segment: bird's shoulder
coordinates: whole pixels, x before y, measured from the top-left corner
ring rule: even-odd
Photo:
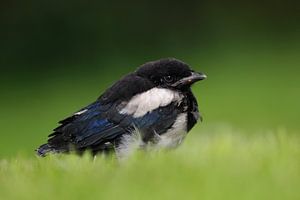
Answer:
[[[135,95],[139,93],[141,93],[150,89],[154,87],[153,83],[147,79],[137,75],[136,73],[132,73],[125,76],[115,83],[104,92],[98,99],[98,101],[102,104],[107,104],[118,101],[124,101],[128,100]]]

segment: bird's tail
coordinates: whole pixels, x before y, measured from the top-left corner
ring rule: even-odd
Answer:
[[[50,146],[48,145],[50,144],[45,144],[41,145],[38,149],[35,150],[38,156],[44,157],[49,153],[54,151],[54,149]]]

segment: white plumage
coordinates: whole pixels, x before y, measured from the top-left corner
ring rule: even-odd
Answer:
[[[133,117],[137,118],[142,116],[149,112],[150,112],[160,107],[166,106],[172,102],[180,102],[184,96],[178,92],[177,91],[163,88],[153,88],[149,90],[140,94],[133,96],[123,109],[121,109],[120,114],[124,114],[133,115]]]

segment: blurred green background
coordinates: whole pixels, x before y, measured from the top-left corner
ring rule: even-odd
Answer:
[[[165,57],[174,57],[189,63],[195,70],[205,72],[209,79],[194,86],[193,89],[198,99],[205,121],[196,127],[189,137],[193,138],[203,130],[208,130],[212,127],[223,125],[243,130],[247,133],[282,128],[294,133],[299,133],[300,101],[300,10],[298,1],[261,1],[214,0],[210,1],[128,1],[124,2],[110,1],[44,1],[30,0],[28,1],[9,1],[1,2],[0,11],[1,30],[0,61],[1,72],[0,79],[1,96],[0,103],[0,158],[14,156],[20,153],[32,155],[35,148],[46,140],[47,136],[56,125],[57,121],[71,114],[94,100],[109,86],[123,75],[132,71],[145,62]]]

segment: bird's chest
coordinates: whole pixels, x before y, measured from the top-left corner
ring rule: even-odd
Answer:
[[[185,137],[187,133],[187,113],[183,113],[179,114],[174,123],[164,134],[160,135],[157,136],[157,142],[154,144],[158,147],[167,148],[172,148],[176,147],[181,144]]]
[[[137,129],[129,134],[123,135],[121,139],[119,144],[116,149],[117,156],[120,158],[126,158],[136,150],[139,149],[167,149],[174,148],[181,144],[185,137],[187,133],[187,120],[188,116],[186,112],[181,114],[179,114],[174,123],[166,132],[160,135],[155,132],[151,132],[154,136],[152,140],[146,141],[143,138],[144,133],[141,130]]]

